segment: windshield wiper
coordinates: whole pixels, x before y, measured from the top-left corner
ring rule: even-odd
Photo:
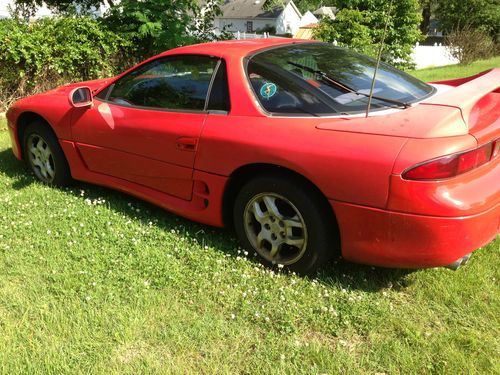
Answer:
[[[320,70],[314,69],[302,64],[296,63],[292,61],[287,61],[287,63],[298,68],[311,73],[316,74],[324,81],[328,83],[332,84],[348,92],[367,97],[371,96],[370,95],[356,90],[341,82],[331,77],[324,72]],[[372,95],[372,98],[389,103],[394,104],[400,107],[407,108],[412,106],[408,103],[392,99]]]

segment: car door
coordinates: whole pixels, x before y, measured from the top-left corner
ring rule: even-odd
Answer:
[[[75,109],[72,118],[72,136],[86,165],[91,171],[131,181],[186,200],[191,199],[193,166],[199,138],[207,113],[207,96],[212,78],[220,63],[216,58],[202,55],[175,55],[157,59],[141,66],[122,77],[95,97],[94,107],[90,109]]]

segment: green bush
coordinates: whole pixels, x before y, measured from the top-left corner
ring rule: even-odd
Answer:
[[[81,81],[114,75],[131,62],[124,58],[130,43],[105,27],[99,21],[86,17],[77,18],[45,18],[28,24],[16,19],[0,20],[0,107],[6,107],[11,101],[21,97],[52,88],[63,83]]]
[[[495,45],[489,34],[479,29],[475,29],[470,26],[467,26],[463,28],[454,30],[446,35],[446,43],[448,46],[449,53],[463,64],[469,64],[480,59],[486,59],[494,56],[495,50]]]

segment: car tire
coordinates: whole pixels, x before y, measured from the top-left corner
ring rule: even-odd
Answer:
[[[333,215],[329,213],[326,200],[321,198],[312,187],[305,184],[299,179],[286,176],[264,176],[249,181],[240,190],[235,199],[233,215],[234,225],[238,238],[245,249],[252,253],[257,253],[261,262],[267,266],[281,268],[304,275],[312,275],[339,251],[339,243],[336,224]]]
[[[57,139],[53,132],[46,123],[38,121],[28,125],[24,131],[23,144],[24,157],[30,169],[40,181],[49,185],[60,186],[66,186],[71,184],[72,180],[69,166],[67,160]]]

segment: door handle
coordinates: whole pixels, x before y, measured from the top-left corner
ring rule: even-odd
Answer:
[[[197,138],[189,137],[178,137],[176,141],[176,148],[182,151],[188,151],[195,152],[197,148],[198,140]]]

